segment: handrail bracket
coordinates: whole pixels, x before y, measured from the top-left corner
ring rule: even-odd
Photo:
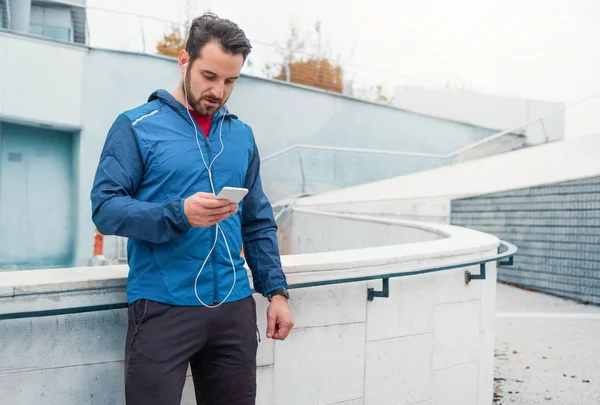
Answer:
[[[469,284],[471,280],[486,280],[486,263],[479,263],[480,269],[480,273],[475,275],[470,272],[471,271],[465,270],[465,284]],[[504,260],[498,260],[498,266],[514,266],[514,254]]]
[[[465,273],[465,284],[469,284],[471,280],[485,280],[486,278],[486,263],[480,263],[479,265],[480,269],[480,273],[478,274],[472,274],[470,271],[466,270]]]
[[[390,297],[389,296],[389,278],[382,278],[382,289],[381,291],[377,291],[373,288],[368,288],[367,293],[368,291],[368,293],[367,297],[368,301],[373,301],[375,297],[386,298]]]

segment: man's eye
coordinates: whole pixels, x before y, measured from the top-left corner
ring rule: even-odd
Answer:
[[[210,80],[214,80],[215,78],[215,76],[205,75],[204,74],[205,79]]]

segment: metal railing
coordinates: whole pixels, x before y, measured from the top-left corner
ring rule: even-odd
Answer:
[[[291,200],[293,195],[312,195],[413,173],[445,166],[469,159],[507,152],[524,146],[506,143],[493,150],[488,149],[481,151],[476,149],[507,135],[518,135],[519,130],[558,114],[562,113],[571,108],[589,101],[600,96],[600,92],[563,106],[556,110],[502,131],[497,132],[477,141],[461,147],[448,153],[432,153],[339,146],[307,144],[295,144],[262,157],[261,162],[266,163],[278,158],[288,159],[282,164],[292,168],[285,171],[265,171],[265,183],[267,193],[274,202]],[[353,153],[366,158],[350,157],[351,162],[363,161],[372,163],[378,171],[368,175],[359,167],[365,164],[344,164],[341,159],[335,158],[337,153]],[[395,156],[405,159],[397,164],[390,160],[368,160],[367,156]],[[319,155],[323,150],[334,153],[333,157]],[[297,163],[294,157],[288,156],[291,152],[297,152]],[[302,150],[310,150],[316,153],[302,154]],[[333,170],[333,180],[331,174],[329,169]],[[319,165],[317,170],[315,164]]]
[[[507,135],[512,134],[521,129],[537,122],[563,112],[570,108],[600,96],[600,93],[598,93],[560,108],[553,112],[543,115],[514,127],[495,133],[475,142],[457,149],[447,154],[435,154],[418,152],[400,151],[394,151],[377,149],[359,148],[305,144],[295,144],[268,155],[261,159],[261,162],[266,162],[276,157],[292,151],[300,149],[325,150],[344,152],[369,153],[373,154],[390,155],[419,157],[445,160],[454,158],[468,151]]]
[[[283,225],[288,218],[289,218],[293,211],[294,205],[296,205],[292,202],[284,206],[275,216],[275,221],[277,225],[278,226],[279,226]]]
[[[479,274],[473,274],[467,270],[465,272],[465,283],[468,284],[474,280],[482,280],[486,279],[486,263],[497,262],[499,266],[507,265],[508,266],[513,264],[513,259],[518,250],[516,246],[505,241],[500,241],[500,245],[497,254],[486,259],[469,261],[446,266],[426,268],[418,270],[392,273],[379,273],[367,276],[349,277],[310,282],[298,283],[292,283],[288,285],[288,289],[295,289],[315,287],[330,285],[335,285],[376,280],[382,280],[382,290],[378,291],[372,288],[367,289],[367,300],[372,301],[376,298],[385,298],[389,297],[389,279],[393,278],[413,276],[475,266],[479,266],[480,270]],[[13,312],[0,314],[0,320],[32,318],[94,312],[123,309],[128,307],[128,302],[117,302],[110,304],[62,308],[50,310],[46,310],[23,312]]]

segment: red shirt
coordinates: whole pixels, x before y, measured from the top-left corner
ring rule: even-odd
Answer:
[[[194,110],[189,110],[191,115],[195,120],[202,133],[205,137],[208,137],[209,135],[212,120],[212,116],[203,116],[198,113]]]

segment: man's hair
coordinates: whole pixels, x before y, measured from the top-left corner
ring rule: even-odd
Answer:
[[[202,48],[208,43],[214,41],[220,45],[224,52],[234,55],[242,54],[244,61],[250,53],[252,47],[243,30],[236,24],[229,20],[220,18],[214,13],[207,12],[193,20],[189,30],[188,37],[186,44],[186,50],[190,56],[190,63],[200,56]]]

